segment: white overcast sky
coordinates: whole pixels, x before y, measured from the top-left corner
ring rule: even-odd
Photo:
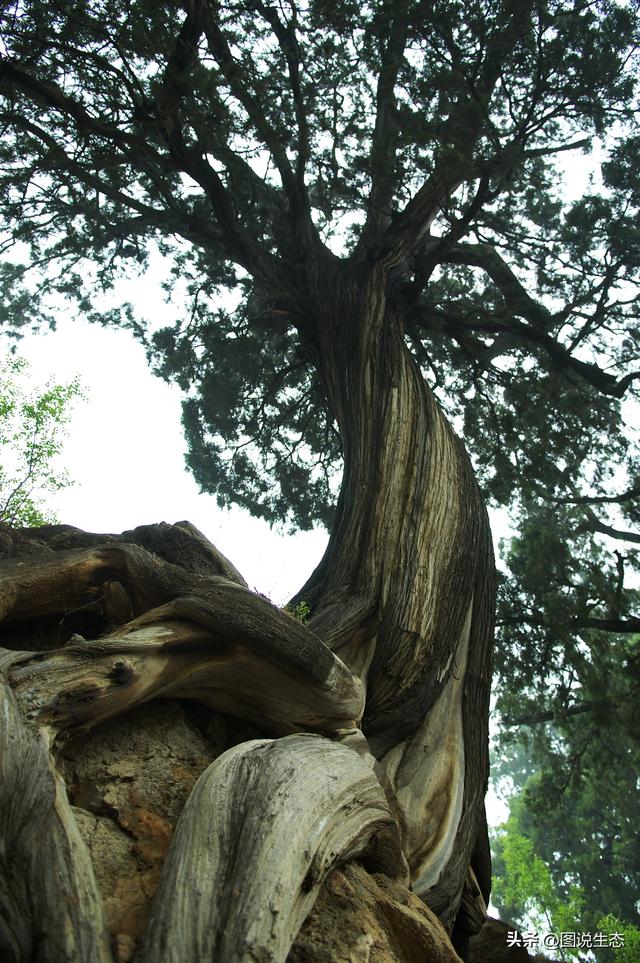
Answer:
[[[190,520],[235,564],[251,586],[268,596],[282,605],[304,582],[322,556],[328,537],[323,529],[291,536],[277,531],[239,509],[219,510],[213,496],[200,494],[192,476],[184,469],[185,442],[180,421],[180,391],[150,373],[142,346],[127,331],[108,329],[62,317],[56,331],[26,336],[19,342],[18,353],[30,362],[32,384],[44,384],[49,377],[60,383],[79,375],[87,397],[74,408],[61,461],[77,484],[48,498],[47,503],[61,521],[89,531],[118,533],[141,524]]]

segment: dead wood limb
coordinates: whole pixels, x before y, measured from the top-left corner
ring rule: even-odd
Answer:
[[[182,814],[166,861],[143,944],[136,958],[141,963],[159,960],[174,963],[216,959],[231,963],[260,960],[284,962],[299,927],[312,908],[323,880],[333,867],[356,857],[392,878],[408,882],[408,869],[401,851],[398,829],[371,768],[349,749],[314,734],[297,734],[274,741],[260,740],[242,744],[221,755],[200,777]]]
[[[11,691],[0,675],[0,839],[0,958],[6,963],[21,963],[30,959],[44,963],[112,963],[109,937],[89,853],[76,825],[63,782],[52,764],[46,737],[30,729],[24,722]]]

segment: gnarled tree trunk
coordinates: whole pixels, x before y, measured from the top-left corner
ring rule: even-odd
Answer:
[[[494,585],[491,541],[485,511],[465,450],[444,418],[404,344],[401,309],[388,301],[384,273],[328,261],[308,277],[309,301],[301,334],[313,352],[343,444],[344,474],[335,523],[325,557],[295,599],[307,602],[312,616],[306,625],[249,590],[233,566],[187,523],[138,529],[119,536],[90,536],[64,527],[5,534],[0,593],[4,678],[2,748],[0,943],[4,960],[125,960],[274,960],[305,959],[295,940],[326,879],[365,891],[364,870],[383,874],[394,886],[383,959],[424,959],[425,947],[438,945],[436,959],[456,959],[448,932],[460,950],[482,922],[489,875],[483,800],[487,779],[487,730]],[[171,761],[170,775],[154,744],[160,729]],[[334,869],[355,860],[363,866],[337,882]],[[409,911],[409,885],[427,906]],[[384,939],[376,930],[363,953]],[[397,933],[414,933],[404,949]],[[162,779],[182,788],[168,793]]]
[[[312,604],[311,626],[365,683],[367,696],[362,728],[397,801],[414,888],[449,926],[453,923],[482,817],[488,770],[488,706],[495,589],[493,555],[487,516],[467,454],[438,407],[406,345],[401,307],[389,301],[387,276],[383,268],[368,269],[362,278],[339,262],[322,268],[316,302],[323,307],[314,323],[319,345],[319,367],[344,446],[344,474],[336,519],[325,558],[296,598]],[[487,861],[477,861],[485,890],[488,886]]]

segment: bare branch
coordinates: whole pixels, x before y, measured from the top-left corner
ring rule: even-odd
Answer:
[[[601,618],[590,616],[579,616],[564,623],[562,627],[566,629],[583,628],[591,628],[619,634],[633,634],[640,631],[640,617],[632,615],[625,619],[619,618]],[[496,622],[496,627],[505,627],[516,624],[524,624],[531,627],[542,628],[546,625],[544,618],[537,614],[530,616],[523,614]]]
[[[591,702],[585,702],[573,706],[567,707],[560,706],[555,709],[543,712],[523,715],[516,717],[506,717],[501,720],[504,725],[511,727],[526,725],[534,725],[549,722],[561,723],[564,718],[587,713],[592,711],[593,705]]]
[[[626,501],[632,500],[640,496],[640,480],[629,489],[619,495],[605,496],[578,496],[571,498],[563,498],[549,499],[556,504],[574,504],[578,505],[585,504],[603,504],[622,503]]]

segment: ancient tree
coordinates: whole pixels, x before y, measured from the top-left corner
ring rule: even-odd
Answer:
[[[5,324],[9,333],[61,311],[61,295],[97,320],[130,325],[160,372],[183,386],[190,466],[201,485],[272,520],[331,525],[326,555],[285,611],[249,590],[235,567],[187,523],[95,537],[63,526],[2,533],[2,738],[0,944],[7,960],[259,960],[320,959],[314,925],[348,894],[377,892],[395,959],[454,959],[482,924],[491,882],[484,808],[495,576],[488,520],[469,456],[433,392],[472,438],[484,435],[483,480],[508,479],[509,454],[500,448],[505,399],[526,409],[527,378],[542,392],[585,392],[615,405],[634,384],[634,340],[617,336],[635,301],[623,294],[634,264],[625,240],[615,245],[602,226],[605,208],[620,229],[635,204],[630,123],[636,22],[627,5],[567,3],[267,3],[17,2],[2,5],[2,95]],[[606,198],[565,209],[553,190],[565,162],[615,123],[617,182]],[[181,311],[176,328],[163,329],[102,297],[123,273],[144,267],[163,258],[164,284]],[[375,957],[378,936],[365,932],[358,949]]]

